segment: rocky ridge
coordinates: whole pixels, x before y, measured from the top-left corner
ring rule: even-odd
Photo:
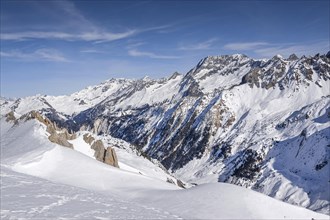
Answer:
[[[90,134],[84,134],[83,136],[83,140],[90,145],[93,150],[95,150],[94,156],[97,160],[109,165],[119,168],[117,156],[115,150],[111,147],[109,147],[105,148],[103,142],[100,140],[95,140],[95,138]]]

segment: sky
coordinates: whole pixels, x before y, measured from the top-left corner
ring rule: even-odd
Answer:
[[[146,76],[153,78],[167,77],[176,71],[185,74],[206,56],[242,53],[254,58],[270,58],[277,54],[286,57],[295,52],[298,56],[329,52],[330,6],[329,0],[270,0],[248,1],[206,0],[202,1],[194,0],[115,1],[93,0],[63,1],[39,0],[33,1],[1,0],[1,35],[1,58],[1,97],[23,97],[37,94],[58,95],[66,95],[111,78],[132,78],[137,79]]]

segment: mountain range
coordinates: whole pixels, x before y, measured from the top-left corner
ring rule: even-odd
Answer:
[[[31,111],[36,112],[60,129],[64,129],[70,134],[78,136],[75,140],[71,141],[73,148],[91,157],[95,157],[94,150],[81,148],[84,134],[88,134],[117,150],[119,166],[131,172],[140,173],[182,187],[190,187],[207,183],[223,182],[245,187],[282,201],[330,215],[330,169],[329,164],[330,144],[330,53],[322,55],[296,57],[293,53],[288,59],[277,55],[270,59],[253,59],[241,54],[214,56],[209,56],[203,59],[187,73],[183,75],[176,72],[167,78],[157,79],[110,79],[98,85],[88,87],[71,95],[57,96],[39,95],[15,99],[0,98],[2,121],[25,127],[24,122]],[[9,128],[3,129],[2,146],[10,146],[15,136],[8,139]],[[25,171],[24,173],[52,180],[56,180],[38,170]],[[5,161],[13,157],[13,152],[4,150]],[[134,164],[125,163],[121,158],[130,158],[134,154]],[[14,170],[19,172],[23,170],[16,164]],[[135,168],[138,163],[147,165]]]

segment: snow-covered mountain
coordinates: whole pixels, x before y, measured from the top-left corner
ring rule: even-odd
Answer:
[[[59,126],[81,135],[85,132],[91,132],[106,141],[108,136],[126,149],[133,149],[160,162],[175,177],[191,184],[199,184],[215,182],[225,182],[247,187],[275,198],[330,215],[329,207],[330,193],[329,187],[330,101],[330,52],[326,55],[316,55],[312,57],[299,57],[292,55],[286,59],[278,55],[268,60],[256,60],[240,54],[220,56],[211,56],[203,59],[185,75],[175,73],[168,78],[154,80],[147,77],[139,80],[112,79],[96,86],[92,86],[68,96],[44,96],[40,95],[13,100],[1,101],[1,114],[4,115],[11,111],[16,118],[36,109]]]
[[[38,120],[31,118],[22,118],[15,123],[0,119],[1,130],[1,219],[47,219],[51,218],[86,219],[223,219],[264,219],[268,218],[285,219],[325,219],[329,217],[309,210],[284,203],[247,189],[229,184],[206,184],[188,189],[183,189],[164,179],[168,175],[152,163],[142,158],[136,157],[123,149],[118,155],[120,169],[97,161],[88,154],[88,148],[79,135],[72,141],[75,150],[49,142],[47,126]]]

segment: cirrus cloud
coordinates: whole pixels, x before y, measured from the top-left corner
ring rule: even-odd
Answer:
[[[31,61],[43,61],[62,62],[71,62],[67,58],[63,56],[60,52],[54,49],[48,48],[42,48],[44,49],[39,49],[34,51],[30,53],[23,52],[19,50],[13,50],[5,52],[3,51],[0,52],[0,56],[4,58],[9,58],[18,60]]]
[[[213,39],[210,39],[206,41],[201,42],[191,45],[184,45],[179,47],[178,49],[181,50],[206,50],[210,49],[214,42],[218,41],[217,40],[216,38],[211,38]]]
[[[9,33],[1,33],[0,37],[2,41],[3,40],[18,40],[41,39],[52,39],[72,41],[80,40],[85,41],[94,41],[98,43],[112,41],[121,39],[126,38],[133,35],[137,33],[137,31],[135,30],[131,30],[124,32],[120,33],[102,32],[88,32],[73,34],[74,33],[58,32],[52,32],[36,31],[38,32],[31,31],[27,32]]]
[[[235,43],[231,43],[224,45],[224,49],[233,50],[251,50],[262,47],[263,46],[269,45],[269,43],[265,42],[237,42]]]
[[[157,59],[176,59],[181,58],[177,56],[173,56],[161,55],[150,52],[138,51],[140,50],[133,49],[128,51],[128,55],[135,57],[147,57]]]
[[[300,56],[305,55],[315,55],[316,53],[320,53],[327,52],[329,46],[329,42],[325,40],[320,40],[320,41],[304,43],[280,43],[258,42],[240,42],[230,43],[223,46],[224,49],[236,51],[240,52],[241,51],[246,51],[251,52],[262,58],[271,57],[277,54],[279,54],[286,57],[294,53]]]

